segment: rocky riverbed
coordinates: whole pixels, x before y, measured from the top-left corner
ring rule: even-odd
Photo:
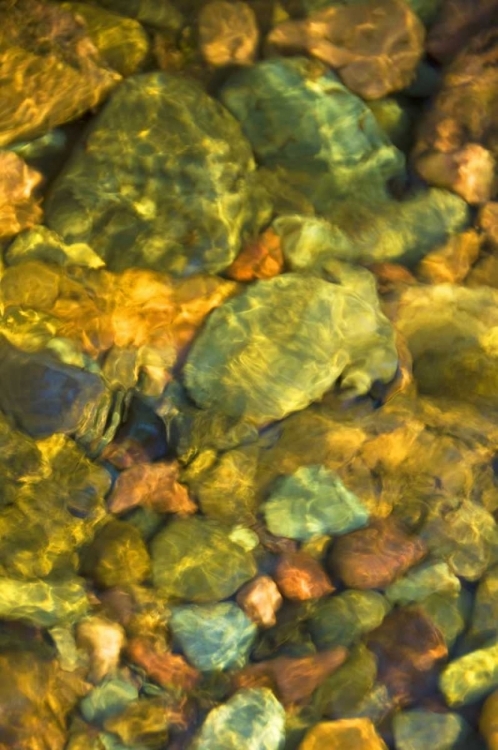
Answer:
[[[498,745],[498,5],[496,0],[108,0],[96,2],[0,1],[0,749],[19,750],[494,750]]]

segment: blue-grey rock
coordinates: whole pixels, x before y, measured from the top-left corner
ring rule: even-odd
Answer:
[[[478,740],[470,726],[463,717],[454,712],[440,713],[422,709],[415,709],[396,713],[393,720],[393,730],[396,750],[425,750],[429,747],[433,750],[475,750],[479,747]]]
[[[279,480],[262,508],[267,527],[273,534],[303,541],[315,535],[340,535],[345,534],[367,525],[370,513],[360,499],[346,488],[337,474],[322,466],[312,465],[299,468],[294,474],[283,477]]]
[[[282,750],[285,738],[285,711],[269,689],[261,688],[240,690],[230,699],[210,712],[193,743],[189,745],[188,750],[266,750]]]
[[[360,591],[348,590],[340,594],[335,595],[319,602],[310,619],[308,626],[314,642],[319,650],[323,650],[340,646],[348,647],[356,641],[363,635],[379,627],[390,608],[389,602],[380,593],[372,591]]]
[[[212,408],[231,417],[242,417],[249,422],[264,425],[305,407],[322,396],[340,377],[341,387],[357,394],[366,394],[374,381],[389,382],[394,376],[397,366],[397,355],[392,327],[380,310],[377,299],[365,299],[346,284],[333,284],[311,276],[285,274],[271,279],[257,282],[213,311],[190,350],[183,372],[184,382],[190,396],[203,409]]]
[[[336,75],[320,65],[305,58],[275,58],[238,70],[230,76],[220,92],[221,101],[239,121],[260,163],[267,167],[285,169],[289,182],[300,189],[312,202],[317,210],[324,211],[339,197],[383,193],[387,180],[404,172],[404,156],[392,144],[377,123],[372,113],[361,99],[353,94],[341,83]]]
[[[136,266],[147,267],[182,275],[189,275],[203,270],[215,273],[227,267],[238,254],[244,234],[256,232],[269,217],[270,206],[266,193],[258,188],[253,156],[236,120],[221,105],[206,94],[199,85],[187,78],[159,72],[130,77],[117,91],[97,118],[82,142],[76,147],[63,172],[54,183],[46,204],[46,223],[68,243],[84,242],[90,245],[113,271]]]
[[[105,681],[93,688],[80,702],[79,708],[83,717],[87,722],[100,725],[110,716],[120,713],[129,702],[138,699],[138,691],[136,686],[126,680],[119,678],[114,678]]]
[[[202,672],[216,671],[244,666],[256,636],[257,630],[256,626],[236,604],[231,602],[225,602],[217,604],[190,605],[173,608],[169,624],[175,640],[191,664]]]

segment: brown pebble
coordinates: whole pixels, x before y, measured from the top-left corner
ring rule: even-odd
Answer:
[[[202,54],[207,62],[214,66],[222,66],[232,64],[248,64],[253,62],[259,39],[259,33],[254,13],[252,9],[247,3],[238,1],[230,2],[223,0],[215,0],[206,4],[199,13],[198,24],[199,37]]]
[[[248,243],[225,272],[228,277],[237,281],[248,282],[257,279],[271,278],[281,273],[284,265],[284,260],[280,238],[272,229],[268,229],[255,240]]]
[[[237,603],[243,610],[248,617],[259,626],[266,628],[273,626],[276,622],[276,611],[281,607],[283,600],[281,595],[273,579],[268,576],[264,575],[256,578],[243,586],[238,592],[236,598]]]
[[[137,506],[145,506],[161,513],[178,513],[182,515],[196,513],[197,505],[190,499],[187,489],[178,482],[179,469],[177,461],[163,462],[137,464],[124,470],[117,479],[108,502],[108,508],[113,513],[120,513]]]
[[[175,687],[187,691],[192,690],[197,684],[200,678],[200,672],[187,663],[183,657],[162,649],[159,644],[149,638],[143,637],[135,637],[129,641],[126,650],[126,655],[130,661],[143,669],[151,679],[162,687],[167,688]]]
[[[302,601],[323,597],[331,593],[335,590],[321,564],[310,555],[301,551],[281,556],[275,571],[275,580],[283,596],[289,600]]]

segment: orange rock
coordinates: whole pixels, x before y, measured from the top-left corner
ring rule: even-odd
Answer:
[[[42,181],[42,175],[27,165],[22,158],[12,151],[0,151],[0,239],[12,237],[22,230],[33,226],[42,221],[42,209],[33,193]]]
[[[304,738],[298,747],[298,750],[343,750],[387,750],[387,746],[378,734],[372,721],[368,718],[356,718],[325,722],[320,722],[308,730]]]
[[[158,512],[177,513],[182,515],[196,513],[197,505],[190,499],[187,489],[178,482],[179,467],[177,461],[172,462],[163,462],[136,464],[124,470],[117,479],[112,492],[108,501],[108,509],[114,513],[119,513],[139,505],[149,507]]]
[[[199,682],[200,674],[196,669],[187,663],[183,657],[163,650],[150,639],[142,637],[135,637],[129,641],[126,650],[126,655],[131,662],[143,668],[150,678],[164,688],[173,687],[188,691],[192,690]]]
[[[385,294],[402,285],[413,285],[418,282],[411,272],[402,265],[386,262],[384,263],[377,263],[369,265],[368,268],[376,277],[377,287],[379,294]]]
[[[348,588],[365,589],[384,588],[422,559],[426,552],[425,546],[419,538],[407,535],[394,519],[388,518],[373,522],[370,526],[340,537],[334,543],[330,557],[332,569]]]
[[[479,719],[479,730],[481,734],[485,739],[488,750],[498,750],[498,691],[495,691],[487,698],[483,705]]]
[[[328,595],[335,590],[321,564],[310,555],[301,551],[284,555],[278,563],[275,572],[275,580],[283,596],[290,600],[304,601]]]
[[[276,622],[276,612],[282,604],[283,600],[281,595],[274,581],[270,576],[259,576],[243,586],[237,593],[236,600],[239,605],[250,619],[259,626],[267,628],[273,626]]]
[[[476,230],[470,229],[467,231],[451,237],[446,244],[425,256],[418,266],[416,272],[420,279],[426,282],[434,284],[441,283],[461,283],[468,274],[471,267],[479,257],[481,239]]]
[[[296,658],[284,656],[249,666],[234,675],[233,684],[236,689],[252,687],[270,687],[276,691],[277,696],[284,705],[303,704],[307,702],[314,691],[325,679],[342,665],[348,656],[348,650],[342,647],[338,647],[311,656]]]
[[[267,229],[254,241],[247,244],[225,273],[232,279],[246,282],[258,279],[270,278],[281,273],[284,265],[284,260],[279,236],[271,229]]]
[[[259,33],[254,12],[248,4],[237,0],[229,2],[225,0],[213,0],[202,7],[198,17],[200,45],[203,56],[208,63],[214,66],[222,66],[232,64],[250,64],[254,58],[259,39]]]

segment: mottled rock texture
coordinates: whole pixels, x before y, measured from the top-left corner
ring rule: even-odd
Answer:
[[[83,142],[77,148],[51,191],[46,210],[47,223],[68,242],[87,242],[101,256],[111,270],[121,270],[133,266],[146,267],[182,275],[190,275],[200,271],[217,272],[228,266],[239,252],[243,235],[256,231],[268,216],[269,201],[257,186],[253,156],[234,118],[189,78],[160,73],[149,73],[128,79],[118,90],[96,120]]]
[[[212,0],[202,7],[198,17],[198,28],[199,40],[203,56],[210,65],[219,66],[234,64],[248,64],[253,62],[259,40],[259,32],[255,15],[250,5],[239,0],[228,2],[224,0]]]
[[[9,239],[23,230],[36,224],[42,220],[42,211],[34,192],[41,182],[42,177],[37,171],[29,167],[20,156],[10,151],[0,151],[0,240]]]

